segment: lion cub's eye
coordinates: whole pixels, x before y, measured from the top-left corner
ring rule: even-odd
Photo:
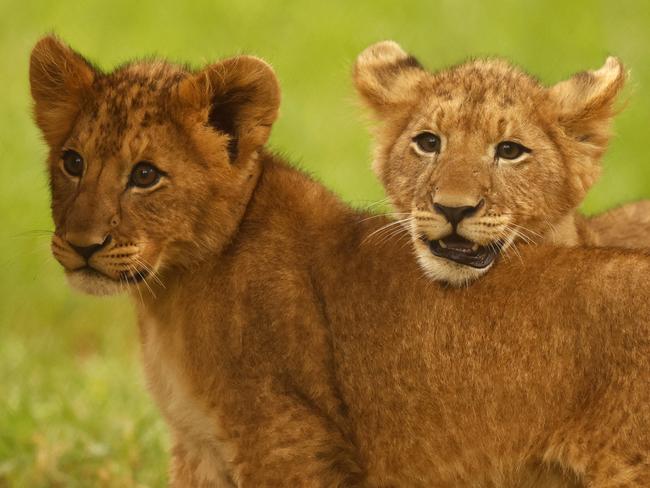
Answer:
[[[137,163],[132,170],[129,180],[129,186],[133,186],[141,188],[147,188],[153,186],[160,180],[161,172],[154,166],[150,163],[146,162]]]
[[[525,153],[529,153],[532,151],[530,149],[518,143],[511,141],[503,141],[498,144],[496,148],[495,157],[502,159],[511,160],[517,159]]]
[[[422,152],[427,153],[435,153],[440,151],[441,142],[439,136],[430,132],[423,132],[413,137],[413,141]]]
[[[82,175],[84,168],[84,161],[80,154],[72,150],[65,150],[62,156],[64,170],[71,176],[75,177],[79,177]]]

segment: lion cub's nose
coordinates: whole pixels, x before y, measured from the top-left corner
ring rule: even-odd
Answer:
[[[453,207],[445,206],[434,202],[434,210],[444,216],[454,228],[464,219],[473,215],[484,205],[484,201],[483,199],[475,206],[463,206]]]
[[[101,249],[105,247],[111,242],[112,238],[110,234],[108,234],[101,243],[83,246],[77,245],[72,242],[68,240],[68,244],[82,257],[87,260],[95,253]]]

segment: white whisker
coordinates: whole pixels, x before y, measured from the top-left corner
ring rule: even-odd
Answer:
[[[144,268],[150,275],[162,288],[166,288],[164,284],[158,275],[158,274],[148,262],[144,258],[140,258],[137,256],[133,256],[133,260],[138,264]]]
[[[411,221],[413,217],[407,217],[407,218],[391,222],[377,229],[367,236],[362,242],[362,244],[369,240],[374,236],[378,234],[380,235],[387,231],[395,226],[399,226]]]
[[[136,289],[140,298],[140,302],[144,307],[144,301],[141,293],[140,288],[137,283],[133,283],[133,285]],[[127,265],[128,271],[133,279],[135,279],[135,275],[133,270],[138,271],[130,265]]]

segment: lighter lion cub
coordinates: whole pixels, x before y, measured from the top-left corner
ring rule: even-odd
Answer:
[[[410,229],[419,263],[431,278],[459,285],[467,284],[484,274],[501,254],[517,253],[516,243],[548,241],[558,244],[639,247],[650,247],[650,201],[631,204],[592,219],[585,218],[576,210],[600,173],[600,159],[606,149],[615,100],[625,81],[625,70],[618,59],[610,57],[600,70],[580,73],[549,88],[502,59],[476,60],[436,73],[429,73],[394,42],[386,41],[371,46],[359,56],[355,70],[356,86],[363,99],[374,111],[381,124],[378,132],[374,168],[396,208],[409,217],[403,220]]]

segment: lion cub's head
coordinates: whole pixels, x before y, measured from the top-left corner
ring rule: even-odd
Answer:
[[[257,166],[255,160],[258,151],[267,139],[279,107],[279,87],[275,76],[267,64],[255,57],[241,56],[210,65],[197,72],[158,61],[146,61],[127,64],[110,73],[103,73],[54,37],[45,37],[33,48],[30,65],[30,79],[36,121],[49,147],[49,164],[55,232],[52,242],[52,252],[64,267],[72,284],[86,292],[96,294],[115,293],[132,285],[147,284],[168,267],[192,265],[206,252],[215,252],[225,244],[243,212]]]
[[[472,61],[437,73],[430,73],[396,44],[388,41],[371,46],[360,55],[355,66],[354,78],[359,93],[381,123],[377,131],[374,167],[397,211],[406,213],[418,259],[429,277],[455,284],[467,284],[489,270],[500,253],[504,253],[519,240],[530,241],[544,236],[567,217],[579,205],[599,174],[599,160],[606,148],[615,97],[624,84],[625,73],[618,59],[610,57],[600,70],[584,72],[548,88],[505,61],[497,59]]]

